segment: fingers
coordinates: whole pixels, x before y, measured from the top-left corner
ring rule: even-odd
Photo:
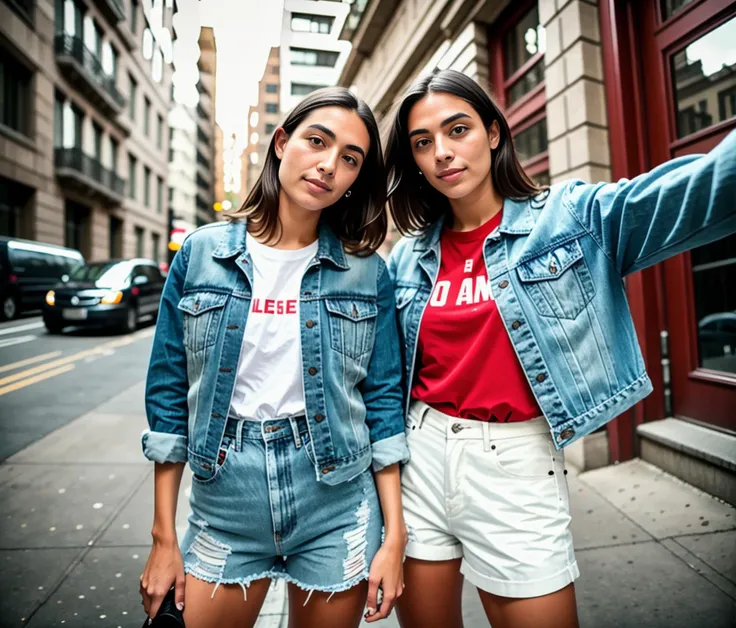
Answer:
[[[184,607],[185,591],[185,577],[182,571],[177,578],[175,584],[175,603],[178,610],[182,611]]]
[[[369,586],[366,604],[367,610],[365,616],[365,618],[369,620],[376,612],[378,608],[378,590],[381,583],[381,579],[370,574],[369,579]]]

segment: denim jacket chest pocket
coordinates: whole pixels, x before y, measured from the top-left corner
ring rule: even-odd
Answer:
[[[227,294],[207,292],[195,292],[183,296],[178,305],[183,314],[183,338],[185,347],[192,352],[202,351],[215,343],[223,312],[228,298]]]
[[[517,268],[517,275],[524,290],[541,316],[565,319],[575,319],[591,301],[595,294],[595,287],[580,244],[578,240],[574,240],[519,264]]]
[[[358,359],[370,352],[373,347],[377,313],[377,306],[375,301],[346,298],[333,298],[325,298],[324,302],[327,311],[329,322],[331,346],[334,350],[351,358]]]

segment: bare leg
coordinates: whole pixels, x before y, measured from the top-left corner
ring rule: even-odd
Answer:
[[[493,628],[579,628],[577,613],[574,585],[570,584],[565,588],[547,595],[531,598],[508,598],[495,595],[484,591],[478,590],[486,615]]]
[[[397,604],[397,609],[400,625],[404,628],[462,628],[463,624],[461,609],[463,577],[459,570],[461,559],[442,561],[429,561],[407,558],[404,565],[404,577],[405,589]]]
[[[365,607],[369,584],[365,581],[345,591],[332,594],[318,591],[307,592],[292,584],[288,586],[289,606],[289,628],[323,628],[327,625],[331,628],[357,628],[361,622]]]
[[[242,587],[237,584],[220,584],[213,598],[214,583],[205,582],[187,574],[186,579],[184,619],[187,628],[251,628],[255,623],[268,591],[270,579],[254,580],[247,589],[247,601]]]

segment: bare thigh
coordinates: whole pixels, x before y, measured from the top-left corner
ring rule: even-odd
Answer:
[[[495,595],[484,591],[478,590],[486,615],[493,628],[578,628],[578,621],[574,585],[570,585],[556,592],[547,595],[531,598],[508,598]]]
[[[407,558],[404,564],[404,591],[397,604],[397,611],[401,628],[462,628],[462,591],[464,578],[460,572],[461,559],[442,561],[429,561]]]
[[[307,592],[292,584],[288,586],[289,608],[289,628],[323,628],[327,625],[331,628],[357,628],[361,621],[365,610],[368,588],[368,583],[365,581],[345,591],[332,594],[318,591]]]
[[[184,619],[187,628],[251,628],[255,623],[269,588],[270,578],[253,581],[247,589],[247,601],[242,587],[237,584],[221,584],[217,589],[214,596],[212,595],[215,584],[203,581],[186,574]]]

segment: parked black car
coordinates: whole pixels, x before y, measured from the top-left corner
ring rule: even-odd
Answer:
[[[126,332],[134,331],[142,317],[148,316],[157,317],[165,279],[154,261],[145,259],[128,259],[85,263],[70,273],[68,280],[59,283],[47,293],[43,311],[44,324],[50,333],[59,333],[67,326],[115,326]]]
[[[77,250],[59,246],[32,241],[6,237],[0,237],[0,319],[11,320],[19,316],[22,311],[41,309],[46,294],[62,277],[84,262],[82,254]]]

